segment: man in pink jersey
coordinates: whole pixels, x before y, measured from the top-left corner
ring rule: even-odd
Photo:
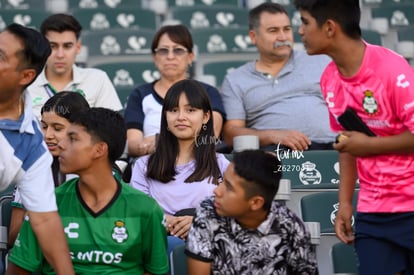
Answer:
[[[343,138],[333,146],[339,151],[340,171],[339,211],[336,217],[335,228],[338,238],[346,243],[354,242],[358,258],[360,275],[399,274],[414,274],[414,72],[406,60],[397,54],[383,47],[368,44],[361,37],[359,0],[295,0],[295,6],[300,10],[302,23],[299,32],[308,54],[328,54],[333,60],[327,67],[321,78],[321,88],[329,109],[331,128],[341,134]],[[372,136],[352,128],[344,129],[337,119],[348,109],[352,109],[376,136]],[[360,183],[355,232],[355,237],[351,225],[352,201],[357,175]],[[354,125],[352,120],[346,119]]]

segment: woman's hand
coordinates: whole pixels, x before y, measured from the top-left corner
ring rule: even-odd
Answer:
[[[145,155],[154,153],[156,148],[156,135],[152,135],[154,136],[149,136],[144,138],[140,144],[138,145],[138,149],[139,155]]]
[[[180,216],[176,217],[174,216],[166,215],[167,225],[167,230],[170,234],[171,235],[179,238],[184,239],[186,238],[188,234],[193,220],[193,216]]]

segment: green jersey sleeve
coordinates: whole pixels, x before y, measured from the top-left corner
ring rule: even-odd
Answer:
[[[166,251],[167,249],[167,245],[165,221],[165,217],[163,212],[159,205],[154,201],[153,209],[153,215],[149,215],[147,222],[144,240],[144,254],[143,252],[144,260],[144,266],[145,270],[153,274],[164,274],[168,272],[169,268],[168,263],[168,259]]]
[[[43,261],[43,255],[41,249],[32,229],[30,225],[28,215],[26,215],[16,240],[9,256],[9,261],[22,268],[29,271],[33,272],[39,270]]]

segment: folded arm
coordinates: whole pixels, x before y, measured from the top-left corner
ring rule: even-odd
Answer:
[[[233,139],[235,136],[246,135],[254,135],[259,136],[260,146],[273,145],[279,144],[284,145],[294,150],[307,150],[311,142],[308,137],[304,134],[298,131],[292,130],[277,130],[273,129],[263,130],[258,130],[251,128],[247,128],[244,120],[227,120],[224,126],[223,135],[225,140],[227,144],[232,145],[233,143]]]

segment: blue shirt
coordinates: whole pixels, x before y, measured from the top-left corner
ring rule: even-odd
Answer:
[[[19,190],[22,202],[26,209],[37,212],[48,212],[57,210],[54,192],[54,187],[51,169],[52,157],[47,148],[43,140],[43,136],[40,130],[39,125],[32,112],[31,100],[26,91],[24,94],[24,112],[18,121],[7,119],[0,119],[0,190],[4,190],[11,185],[15,184]]]

